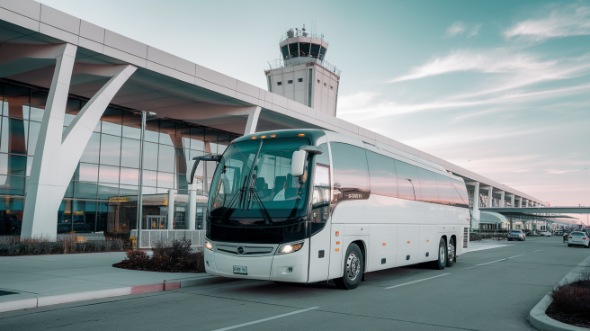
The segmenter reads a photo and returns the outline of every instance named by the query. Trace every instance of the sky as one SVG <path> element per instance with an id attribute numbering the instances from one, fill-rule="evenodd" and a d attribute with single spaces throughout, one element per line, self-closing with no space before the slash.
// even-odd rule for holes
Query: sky
<path id="1" fill-rule="evenodd" d="M 590 0 L 518 0 L 473 1 L 469 0 L 374 0 L 352 1 L 303 0 L 293 1 L 271 0 L 242 1 L 238 0 L 203 1 L 199 0 L 104 0 L 98 1 L 40 0 L 45 4 L 128 37 L 267 90 L 264 72 L 274 60 L 280 58 L 279 44 L 288 29 L 305 27 L 310 33 L 323 34 L 329 45 L 326 60 L 341 70 L 337 116 L 341 118 L 441 158 L 530 195 L 552 206 L 590 206 Z"/>

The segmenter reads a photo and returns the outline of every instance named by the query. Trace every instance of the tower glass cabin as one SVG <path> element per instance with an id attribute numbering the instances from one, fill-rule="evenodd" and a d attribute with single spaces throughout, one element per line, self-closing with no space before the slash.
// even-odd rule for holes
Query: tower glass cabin
<path id="1" fill-rule="evenodd" d="M 269 91 L 283 96 L 289 99 L 296 101 L 316 110 L 336 116 L 337 99 L 340 75 L 340 70 L 325 60 L 328 44 L 321 35 L 309 34 L 304 27 L 300 29 L 289 29 L 285 38 L 280 43 L 281 58 L 269 64 L 270 69 L 265 71 Z"/>

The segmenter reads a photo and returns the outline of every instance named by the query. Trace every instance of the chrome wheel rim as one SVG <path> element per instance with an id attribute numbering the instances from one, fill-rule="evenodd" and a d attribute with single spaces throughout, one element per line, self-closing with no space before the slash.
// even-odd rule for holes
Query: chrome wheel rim
<path id="1" fill-rule="evenodd" d="M 449 261 L 454 261 L 455 255 L 455 246 L 453 241 L 452 239 L 448 248 L 448 257 Z"/>
<path id="2" fill-rule="evenodd" d="M 441 263 L 441 265 L 445 265 L 446 263 L 445 249 L 444 245 L 440 245 L 439 250 L 439 260 Z"/>
<path id="3" fill-rule="evenodd" d="M 359 257 L 354 253 L 352 253 L 348 255 L 346 263 L 346 270 L 345 270 L 347 278 L 350 280 L 355 280 L 358 276 L 360 272 L 361 266 Z"/>

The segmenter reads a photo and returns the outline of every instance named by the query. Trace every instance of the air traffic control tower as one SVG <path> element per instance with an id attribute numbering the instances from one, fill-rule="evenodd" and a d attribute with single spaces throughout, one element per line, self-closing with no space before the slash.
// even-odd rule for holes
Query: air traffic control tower
<path id="1" fill-rule="evenodd" d="M 338 90 L 340 75 L 340 71 L 334 66 L 325 61 L 328 44 L 323 37 L 308 33 L 304 27 L 300 29 L 288 29 L 286 38 L 280 42 L 281 59 L 275 60 L 273 64 L 269 62 L 270 69 L 265 71 L 269 91 L 298 102 L 316 110 L 336 116 Z"/>

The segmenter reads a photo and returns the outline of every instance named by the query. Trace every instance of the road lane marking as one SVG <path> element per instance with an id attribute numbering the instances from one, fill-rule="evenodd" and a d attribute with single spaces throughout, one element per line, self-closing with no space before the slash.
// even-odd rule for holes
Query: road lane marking
<path id="1" fill-rule="evenodd" d="M 235 329 L 260 323 L 289 316 L 305 312 L 316 309 L 320 308 L 318 307 L 313 307 L 305 309 L 304 309 L 288 313 L 275 316 L 250 322 L 245 323 L 214 330 L 215 331 L 222 331 Z"/>
<path id="2" fill-rule="evenodd" d="M 537 250 L 533 251 L 533 253 L 542 251 L 542 249 Z"/>
<path id="3" fill-rule="evenodd" d="M 511 259 L 525 255 L 526 254 L 521 254 L 517 255 L 501 259 L 484 263 L 478 264 L 474 266 L 467 268 L 463 269 L 466 270 L 468 270 L 473 269 L 477 267 L 482 266 L 493 264 L 499 262 L 506 261 L 510 259 Z"/>
<path id="4" fill-rule="evenodd" d="M 446 273 L 444 274 L 443 274 L 427 278 L 409 282 L 401 284 L 388 287 L 384 288 L 387 289 L 391 289 L 399 287 L 413 284 L 429 280 L 445 276 L 450 274 L 451 273 Z"/>

